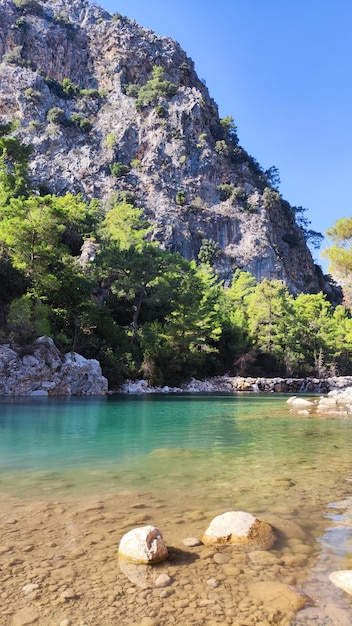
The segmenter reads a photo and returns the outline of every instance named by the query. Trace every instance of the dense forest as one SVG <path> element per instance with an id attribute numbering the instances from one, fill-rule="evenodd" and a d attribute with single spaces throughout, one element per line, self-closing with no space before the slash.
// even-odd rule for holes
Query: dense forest
<path id="1" fill-rule="evenodd" d="M 27 174 L 27 164 L 31 149 L 12 136 L 13 124 L 0 126 L 0 329 L 2 341 L 19 346 L 23 354 L 30 352 L 33 339 L 44 334 L 52 336 L 57 346 L 64 352 L 74 351 L 99 360 L 112 389 L 126 378 L 146 377 L 153 385 L 176 384 L 193 376 L 201 378 L 226 372 L 239 375 L 325 376 L 345 373 L 350 370 L 352 350 L 352 321 L 349 309 L 341 304 L 334 309 L 322 293 L 291 295 L 283 281 L 265 279 L 258 284 L 250 273 L 237 270 L 231 285 L 225 287 L 211 268 L 210 261 L 216 251 L 203 246 L 198 261 L 187 261 L 178 254 L 168 252 L 150 238 L 152 227 L 142 216 L 142 210 L 136 207 L 122 193 L 112 197 L 107 211 L 95 200 L 88 203 L 82 197 L 69 194 L 58 197 L 46 193 L 45 189 L 31 190 Z M 331 248 L 335 260 L 346 230 L 338 223 L 331 232 L 337 243 Z"/>

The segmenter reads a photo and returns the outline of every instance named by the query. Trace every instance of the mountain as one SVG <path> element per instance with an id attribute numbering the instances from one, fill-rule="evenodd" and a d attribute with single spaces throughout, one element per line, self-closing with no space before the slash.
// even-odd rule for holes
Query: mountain
<path id="1" fill-rule="evenodd" d="M 107 210 L 115 199 L 124 198 L 143 209 L 144 216 L 155 226 L 151 237 L 160 241 L 163 247 L 181 253 L 186 259 L 209 259 L 226 284 L 237 267 L 251 272 L 257 279 L 278 278 L 287 284 L 292 293 L 319 291 L 324 286 L 321 272 L 315 266 L 306 242 L 309 232 L 296 223 L 297 211 L 281 198 L 275 187 L 275 167 L 267 172 L 240 146 L 232 117 L 220 119 L 216 105 L 196 73 L 192 61 L 174 40 L 159 35 L 116 13 L 112 15 L 85 0 L 0 0 L 0 124 L 16 119 L 17 125 L 14 135 L 33 147 L 29 163 L 31 184 L 41 194 L 49 192 L 61 195 L 67 192 L 99 199 Z"/>

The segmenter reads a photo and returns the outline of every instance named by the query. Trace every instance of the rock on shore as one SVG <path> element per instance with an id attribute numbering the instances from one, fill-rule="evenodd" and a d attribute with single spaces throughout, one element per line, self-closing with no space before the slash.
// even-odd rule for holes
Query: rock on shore
<path id="1" fill-rule="evenodd" d="M 63 358 L 51 338 L 43 336 L 34 341 L 29 352 L 24 355 L 6 345 L 0 346 L 0 396 L 67 396 L 76 395 L 80 396 L 103 395 L 107 393 L 108 387 L 107 379 L 103 377 L 99 361 L 92 359 L 87 359 L 74 352 L 69 352 Z"/>

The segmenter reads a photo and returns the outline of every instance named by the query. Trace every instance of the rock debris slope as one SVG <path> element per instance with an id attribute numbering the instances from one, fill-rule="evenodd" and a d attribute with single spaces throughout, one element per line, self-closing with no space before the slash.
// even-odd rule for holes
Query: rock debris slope
<path id="1" fill-rule="evenodd" d="M 252 272 L 257 279 L 276 278 L 285 281 L 293 293 L 318 291 L 321 287 L 303 231 L 295 222 L 295 210 L 280 197 L 259 165 L 239 144 L 231 118 L 219 119 L 218 110 L 206 87 L 198 78 L 193 63 L 174 40 L 162 37 L 117 14 L 112 15 L 85 0 L 0 0 L 0 124 L 17 118 L 18 125 L 14 133 L 33 148 L 30 160 L 30 175 L 33 186 L 41 193 L 81 193 L 88 199 L 99 198 L 106 209 L 116 200 L 124 198 L 142 208 L 146 217 L 155 225 L 152 237 L 159 240 L 165 248 L 179 252 L 188 259 L 196 259 L 201 251 L 225 280 L 229 280 L 237 267 Z"/>

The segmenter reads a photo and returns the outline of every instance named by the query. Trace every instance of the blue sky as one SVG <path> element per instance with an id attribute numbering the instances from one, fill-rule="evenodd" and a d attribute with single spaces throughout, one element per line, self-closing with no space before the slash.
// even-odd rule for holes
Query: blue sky
<path id="1" fill-rule="evenodd" d="M 99 0 L 99 4 L 111 13 L 118 12 L 136 20 L 139 24 L 178 41 L 194 63 L 199 77 L 205 80 L 211 95 L 218 105 L 221 118 L 231 114 L 237 124 L 240 143 L 266 169 L 273 165 L 279 168 L 281 180 L 280 193 L 294 206 L 303 206 L 313 229 L 323 233 L 340 217 L 351 215 L 352 149 L 352 93 L 351 70 L 352 48 L 352 0 L 219 0 L 215 3 L 209 0 Z M 327 267 L 317 252 L 314 256 L 327 272 Z"/>

